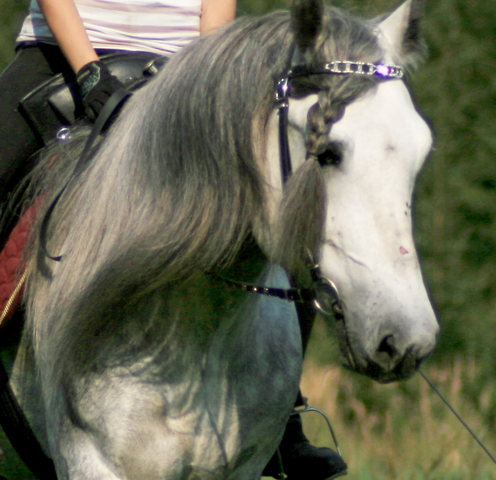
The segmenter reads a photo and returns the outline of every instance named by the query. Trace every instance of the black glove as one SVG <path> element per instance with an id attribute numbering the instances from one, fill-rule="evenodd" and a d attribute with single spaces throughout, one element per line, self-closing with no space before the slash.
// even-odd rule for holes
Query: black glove
<path id="1" fill-rule="evenodd" d="M 87 115 L 91 121 L 95 121 L 104 106 L 113 93 L 120 89 L 125 89 L 116 77 L 112 75 L 107 66 L 102 61 L 95 61 L 87 64 L 80 70 L 77 76 L 77 82 L 81 92 L 82 101 Z"/>

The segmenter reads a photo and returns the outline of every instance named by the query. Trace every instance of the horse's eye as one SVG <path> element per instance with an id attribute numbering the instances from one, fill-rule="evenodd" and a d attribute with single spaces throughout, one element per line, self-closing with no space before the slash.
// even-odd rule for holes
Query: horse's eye
<path id="1" fill-rule="evenodd" d="M 337 142 L 330 142 L 326 150 L 317 157 L 318 161 L 322 167 L 329 166 L 336 166 L 340 164 L 343 158 L 343 148 L 341 144 Z"/>

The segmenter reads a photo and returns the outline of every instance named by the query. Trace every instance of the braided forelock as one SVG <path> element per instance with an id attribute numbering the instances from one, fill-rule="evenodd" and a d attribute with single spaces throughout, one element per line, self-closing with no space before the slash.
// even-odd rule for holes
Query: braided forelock
<path id="1" fill-rule="evenodd" d="M 319 101 L 310 108 L 307 116 L 309 128 L 307 132 L 306 144 L 307 152 L 307 157 L 315 159 L 327 149 L 329 135 L 333 124 L 339 120 L 343 115 L 346 104 L 341 100 L 334 97 L 331 92 L 327 91 L 319 92 Z"/>
<path id="2" fill-rule="evenodd" d="M 326 210 L 326 197 L 324 177 L 322 169 L 315 159 L 309 159 L 303 163 L 291 177 L 285 187 L 283 200 L 281 204 L 278 222 L 277 239 L 274 251 L 274 261 L 282 265 L 301 286 L 305 279 L 308 270 L 306 265 L 307 251 L 311 252 L 313 258 L 317 258 L 323 238 Z"/>

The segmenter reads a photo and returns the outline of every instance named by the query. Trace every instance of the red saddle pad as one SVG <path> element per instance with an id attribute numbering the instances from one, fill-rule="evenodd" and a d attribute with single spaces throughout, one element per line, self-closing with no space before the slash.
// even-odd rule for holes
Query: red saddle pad
<path id="1" fill-rule="evenodd" d="M 35 201 L 26 211 L 12 231 L 3 249 L 0 253 L 0 325 L 4 324 L 13 314 L 21 302 L 24 276 L 23 259 L 23 253 L 29 237 L 34 219 L 37 212 L 37 204 Z"/>

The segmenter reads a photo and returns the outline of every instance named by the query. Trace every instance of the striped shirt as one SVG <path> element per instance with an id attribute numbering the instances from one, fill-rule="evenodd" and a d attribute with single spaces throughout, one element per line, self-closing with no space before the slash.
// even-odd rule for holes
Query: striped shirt
<path id="1" fill-rule="evenodd" d="M 199 35 L 202 6 L 201 0 L 128 0 L 75 0 L 76 6 L 82 19 L 91 42 L 94 48 L 152 52 L 169 56 L 177 51 Z M 16 42 L 35 41 L 54 44 L 57 43 L 46 23 L 37 1 L 31 0 L 30 12 L 23 24 Z"/>

